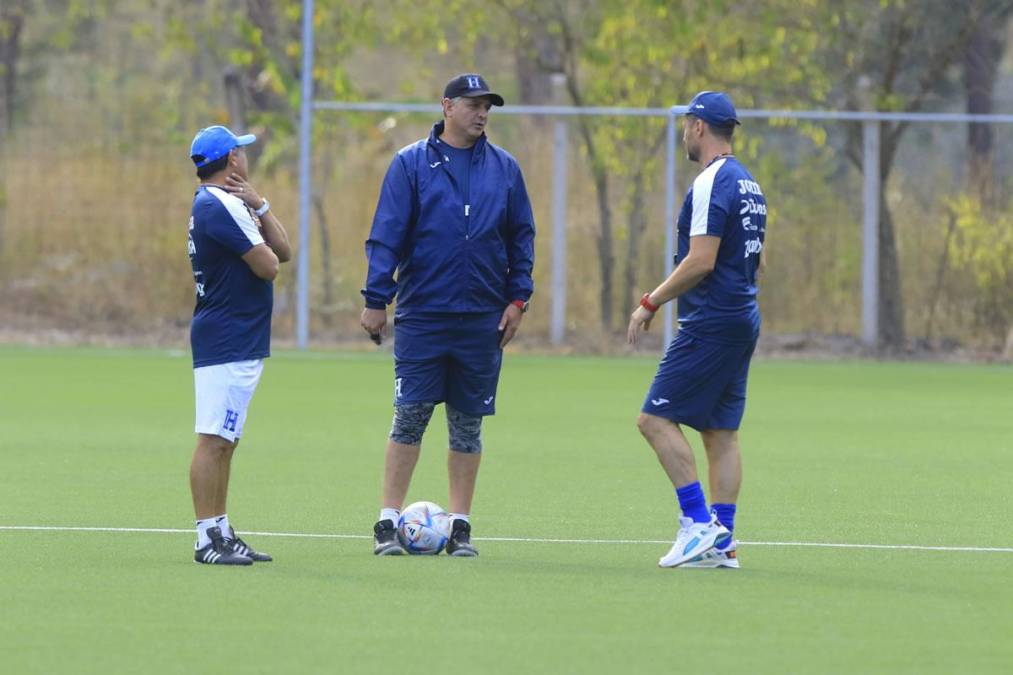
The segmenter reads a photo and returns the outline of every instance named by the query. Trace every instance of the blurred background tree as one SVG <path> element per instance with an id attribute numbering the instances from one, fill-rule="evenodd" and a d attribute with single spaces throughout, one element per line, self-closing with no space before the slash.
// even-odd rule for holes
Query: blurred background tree
<path id="1" fill-rule="evenodd" d="M 217 122 L 259 134 L 254 171 L 295 231 L 297 131 L 302 54 L 300 0 L 4 0 L 0 6 L 0 249 L 3 325 L 27 331 L 58 329 L 77 334 L 145 335 L 174 341 L 185 331 L 193 292 L 179 243 L 194 174 L 184 152 L 196 128 Z M 316 0 L 314 90 L 318 100 L 438 101 L 444 82 L 459 71 L 480 70 L 514 103 L 666 108 L 705 88 L 729 90 L 740 108 L 861 108 L 860 76 L 870 79 L 870 101 L 878 110 L 1000 112 L 1010 100 L 1011 71 L 1007 49 L 1013 0 L 946 2 L 782 0 L 696 3 L 655 0 L 505 0 L 371 3 L 366 0 Z M 1011 288 L 995 266 L 973 285 L 967 266 L 1003 251 L 1005 193 L 1013 167 L 995 148 L 1011 139 L 1007 125 L 936 126 L 889 123 L 882 125 L 880 232 L 881 345 L 887 350 L 946 340 L 992 346 L 1010 327 Z M 861 135 L 858 124 L 749 120 L 736 136 L 736 147 L 765 187 L 771 204 L 771 257 L 777 271 L 763 285 L 767 331 L 858 335 Z M 610 339 L 638 294 L 662 275 L 664 122 L 661 118 L 572 117 L 570 195 L 572 327 Z M 385 166 L 396 149 L 424 134 L 432 116 L 320 113 L 314 116 L 313 334 L 336 340 L 354 337 L 363 263 L 361 249 Z M 518 120 L 500 116 L 490 134 L 522 160 L 543 232 L 547 223 L 551 127 L 541 118 Z M 278 280 L 278 335 L 290 335 L 293 274 Z M 529 322 L 533 335 L 547 327 L 547 301 L 535 307 Z M 549 237 L 540 236 L 536 280 L 545 281 Z M 680 199 L 696 168 L 680 160 Z M 965 327 L 952 327 L 971 307 L 977 316 Z"/>

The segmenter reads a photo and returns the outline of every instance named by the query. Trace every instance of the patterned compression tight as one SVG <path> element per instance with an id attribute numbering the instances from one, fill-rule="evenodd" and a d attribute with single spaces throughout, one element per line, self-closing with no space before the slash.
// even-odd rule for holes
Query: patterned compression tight
<path id="1" fill-rule="evenodd" d="M 395 442 L 407 445 L 420 445 L 425 431 L 435 408 L 435 403 L 408 403 L 395 406 L 395 410 L 390 437 Z M 481 433 L 482 417 L 468 414 L 458 411 L 447 403 L 446 408 L 450 448 L 455 451 L 465 453 L 478 453 L 482 452 Z"/>

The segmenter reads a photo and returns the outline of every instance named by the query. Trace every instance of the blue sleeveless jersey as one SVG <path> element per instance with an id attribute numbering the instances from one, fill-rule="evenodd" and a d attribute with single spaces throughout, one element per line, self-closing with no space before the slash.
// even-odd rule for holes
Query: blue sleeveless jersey
<path id="1" fill-rule="evenodd" d="M 688 253 L 691 237 L 704 234 L 722 238 L 713 271 L 695 287 L 678 298 L 678 317 L 680 330 L 693 337 L 728 343 L 744 343 L 754 341 L 759 334 L 760 316 L 757 300 L 757 275 L 765 234 L 767 206 L 761 188 L 742 164 L 734 156 L 723 156 L 714 160 L 695 180 L 685 199 L 678 220 L 678 256 L 681 261 Z"/>

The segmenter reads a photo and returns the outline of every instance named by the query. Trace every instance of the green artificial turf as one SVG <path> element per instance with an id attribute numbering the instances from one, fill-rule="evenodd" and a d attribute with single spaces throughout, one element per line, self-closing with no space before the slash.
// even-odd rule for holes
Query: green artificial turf
<path id="1" fill-rule="evenodd" d="M 657 362 L 651 358 L 550 358 L 508 354 L 497 398 L 498 412 L 483 428 L 486 449 L 472 519 L 479 559 L 373 557 L 369 535 L 377 514 L 385 438 L 391 419 L 392 369 L 388 354 L 282 353 L 268 360 L 234 464 L 228 515 L 239 531 L 348 535 L 344 537 L 246 536 L 248 542 L 275 555 L 275 562 L 237 570 L 195 565 L 187 470 L 193 446 L 193 375 L 187 355 L 146 351 L 0 349 L 0 525 L 174 529 L 186 532 L 39 531 L 0 529 L 0 670 L 6 673 L 189 673 L 213 670 L 274 673 L 471 672 L 515 673 L 718 672 L 996 672 L 1013 664 L 1013 552 L 810 547 L 775 542 L 1013 548 L 1013 369 L 1004 366 L 756 361 L 742 433 L 745 477 L 736 526 L 742 570 L 660 570 L 654 565 L 677 530 L 675 496 L 634 422 Z M 446 429 L 442 411 L 433 420 L 409 497 L 446 504 Z M 500 539 L 632 540 L 627 543 L 504 541 Z"/>

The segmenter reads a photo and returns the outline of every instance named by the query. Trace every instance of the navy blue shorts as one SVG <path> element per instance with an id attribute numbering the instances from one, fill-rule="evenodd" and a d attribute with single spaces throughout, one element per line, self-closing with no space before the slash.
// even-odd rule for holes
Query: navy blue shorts
<path id="1" fill-rule="evenodd" d="M 748 370 L 756 341 L 744 344 L 726 344 L 694 338 L 681 331 L 672 342 L 659 366 L 647 397 L 642 408 L 642 412 L 668 419 L 676 423 L 685 424 L 699 431 L 714 429 L 734 430 L 739 428 L 745 407 Z"/>
<path id="2" fill-rule="evenodd" d="M 497 328 L 503 312 L 474 314 L 431 314 L 413 313 L 394 317 L 395 404 L 431 402 L 445 402 L 464 413 L 477 416 L 494 415 L 495 399 L 502 359 L 502 351 L 499 346 L 502 335 Z"/>

